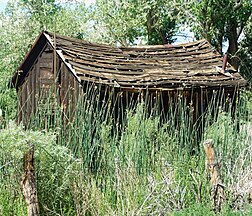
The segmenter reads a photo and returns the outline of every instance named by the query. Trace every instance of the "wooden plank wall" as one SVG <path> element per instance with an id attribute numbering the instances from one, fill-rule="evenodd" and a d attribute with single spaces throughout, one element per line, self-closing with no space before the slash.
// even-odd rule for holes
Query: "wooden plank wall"
<path id="1" fill-rule="evenodd" d="M 84 97 L 84 93 L 83 89 L 81 85 L 69 70 L 65 64 L 61 64 L 61 69 L 59 73 L 60 79 L 59 78 L 60 81 L 59 86 L 60 86 L 58 95 L 59 95 L 60 102 L 60 106 L 62 111 L 62 117 L 65 126 L 70 122 L 72 122 L 76 111 L 77 103 L 78 103 L 80 99 Z"/>
<path id="2" fill-rule="evenodd" d="M 50 93 L 50 90 L 53 84 L 53 72 L 52 68 L 53 60 L 52 50 L 48 47 L 47 47 L 30 71 L 25 79 L 23 84 L 18 88 L 18 95 L 19 99 L 18 104 L 18 124 L 22 123 L 27 129 L 33 126 L 30 125 L 31 119 L 35 117 L 41 105 L 47 100 Z"/>
<path id="3" fill-rule="evenodd" d="M 43 110 L 49 108 L 44 106 L 50 104 L 52 105 L 55 102 L 54 91 L 53 59 L 53 50 L 47 47 L 35 64 L 31 69 L 24 81 L 22 85 L 19 87 L 18 92 L 19 101 L 18 102 L 18 124 L 22 123 L 26 128 L 32 128 L 32 125 L 30 125 L 31 120 L 40 116 L 44 118 L 44 125 L 46 125 L 48 120 L 47 116 L 43 115 L 46 111 Z M 79 98 L 83 97 L 84 93 L 80 84 L 74 77 L 66 66 L 57 58 L 57 67 L 59 82 L 57 86 L 58 102 L 59 102 L 63 112 L 62 113 L 63 119 L 66 125 L 72 118 L 73 120 L 73 115 L 76 108 L 76 104 Z"/>

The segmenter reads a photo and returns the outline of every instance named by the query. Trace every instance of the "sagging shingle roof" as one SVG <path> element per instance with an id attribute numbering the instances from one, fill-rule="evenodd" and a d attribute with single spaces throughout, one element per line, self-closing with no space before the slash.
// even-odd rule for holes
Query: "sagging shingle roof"
<path id="1" fill-rule="evenodd" d="M 236 70 L 228 64 L 227 67 L 228 72 L 222 74 L 221 70 L 223 59 L 219 53 L 215 51 L 207 41 L 203 40 L 177 45 L 159 45 L 153 46 L 120 48 L 108 45 L 93 43 L 73 38 L 56 35 L 56 48 L 58 56 L 62 59 L 79 82 L 88 81 L 128 89 L 156 88 L 171 89 L 199 87 L 226 87 L 243 86 L 247 83 Z M 43 51 L 38 48 L 37 44 L 49 43 L 53 48 L 54 44 L 54 35 L 49 32 L 42 32 L 33 47 L 18 70 L 23 72 L 20 77 L 16 74 L 13 78 L 13 83 L 20 83 L 28 71 L 27 62 L 34 61 L 36 54 Z M 44 46 L 40 45 L 40 49 Z"/>

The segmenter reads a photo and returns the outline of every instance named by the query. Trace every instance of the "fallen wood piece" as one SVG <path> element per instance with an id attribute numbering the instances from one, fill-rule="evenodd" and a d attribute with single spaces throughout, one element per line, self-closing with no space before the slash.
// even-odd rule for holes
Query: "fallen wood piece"
<path id="1" fill-rule="evenodd" d="M 221 209 L 224 199 L 224 186 L 222 183 L 219 170 L 219 165 L 216 156 L 213 144 L 213 140 L 211 139 L 204 141 L 204 148 L 207 158 L 206 162 L 210 176 L 210 182 L 212 187 L 211 192 L 213 200 L 215 210 L 219 212 Z"/>
<path id="2" fill-rule="evenodd" d="M 37 194 L 36 185 L 35 171 L 34 160 L 34 146 L 32 146 L 28 152 L 24 154 L 23 165 L 24 172 L 22 178 L 21 184 L 23 192 L 27 206 L 28 210 L 28 216 L 38 216 L 39 214 L 39 207 Z"/>

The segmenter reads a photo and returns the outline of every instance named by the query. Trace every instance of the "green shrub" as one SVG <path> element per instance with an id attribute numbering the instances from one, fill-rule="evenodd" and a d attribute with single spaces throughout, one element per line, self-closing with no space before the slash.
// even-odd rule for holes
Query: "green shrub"
<path id="1" fill-rule="evenodd" d="M 0 133 L 0 145 L 1 153 L 0 163 L 1 171 L 0 176 L 1 180 L 0 185 L 1 190 L 0 199 L 0 215 L 26 215 L 26 206 L 23 197 L 20 185 L 20 181 L 22 174 L 23 154 L 28 151 L 30 144 L 35 145 L 35 158 L 37 182 L 37 186 L 41 212 L 44 215 L 54 215 L 60 211 L 65 215 L 67 214 L 72 215 L 73 211 L 71 207 L 73 206 L 69 190 L 69 185 L 67 185 L 65 179 L 69 177 L 67 173 L 70 173 L 68 169 L 73 160 L 70 151 L 66 148 L 55 144 L 55 136 L 51 134 L 47 134 L 39 131 L 25 131 L 20 127 L 18 127 L 13 124 L 6 129 L 2 129 Z"/>

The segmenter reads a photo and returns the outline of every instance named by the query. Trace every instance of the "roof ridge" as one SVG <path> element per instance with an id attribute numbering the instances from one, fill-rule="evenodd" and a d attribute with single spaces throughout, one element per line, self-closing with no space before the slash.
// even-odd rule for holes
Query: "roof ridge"
<path id="1" fill-rule="evenodd" d="M 81 39 L 74 37 L 67 36 L 56 33 L 55 36 L 56 34 L 56 38 L 58 38 L 71 41 L 75 42 L 90 44 L 99 46 L 108 47 L 119 48 L 119 47 L 111 45 L 111 44 L 102 43 L 90 42 L 91 41 Z M 43 31 L 43 33 L 48 34 L 53 40 L 53 35 L 55 34 L 51 32 L 46 30 L 47 31 Z"/>

